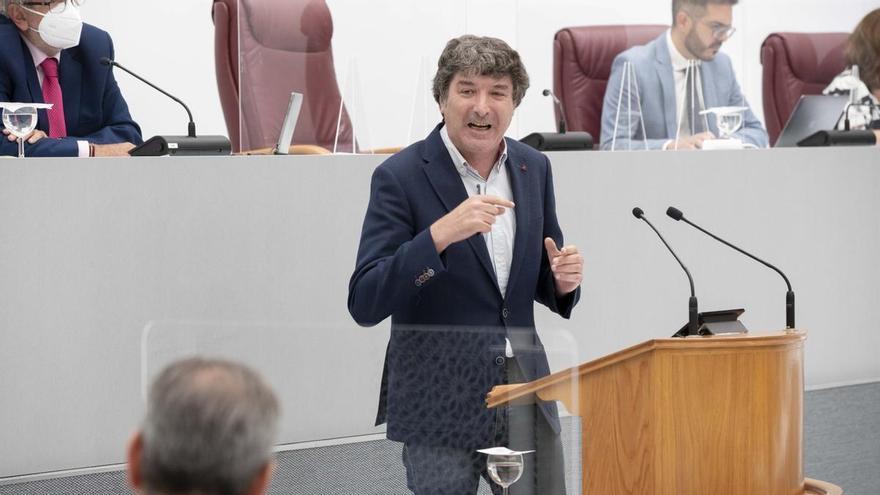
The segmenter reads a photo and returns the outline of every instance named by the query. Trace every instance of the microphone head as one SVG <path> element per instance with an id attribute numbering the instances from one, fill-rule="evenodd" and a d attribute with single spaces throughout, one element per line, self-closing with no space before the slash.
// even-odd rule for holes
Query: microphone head
<path id="1" fill-rule="evenodd" d="M 110 58 L 106 57 L 101 57 L 99 60 L 100 64 L 103 65 L 107 66 L 112 65 L 113 62 Z"/>
<path id="2" fill-rule="evenodd" d="M 551 95 L 551 91 L 548 89 L 544 89 L 542 92 L 543 96 L 549 96 Z"/>
<path id="3" fill-rule="evenodd" d="M 633 214 L 635 218 L 640 219 L 642 218 L 644 214 L 643 210 L 639 207 L 635 207 L 634 209 L 633 207 L 632 214 Z"/>
<path id="4" fill-rule="evenodd" d="M 677 221 L 681 220 L 684 216 L 682 212 L 676 208 L 672 206 L 671 206 L 667 209 L 666 213 L 668 216 Z"/>

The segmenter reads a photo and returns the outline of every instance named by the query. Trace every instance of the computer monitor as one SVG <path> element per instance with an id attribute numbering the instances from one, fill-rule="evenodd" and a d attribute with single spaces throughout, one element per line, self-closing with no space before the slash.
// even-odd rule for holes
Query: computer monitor
<path id="1" fill-rule="evenodd" d="M 795 107 L 774 147 L 796 147 L 798 142 L 820 130 L 830 130 L 836 126 L 849 100 L 849 96 L 829 95 L 802 95 Z"/>

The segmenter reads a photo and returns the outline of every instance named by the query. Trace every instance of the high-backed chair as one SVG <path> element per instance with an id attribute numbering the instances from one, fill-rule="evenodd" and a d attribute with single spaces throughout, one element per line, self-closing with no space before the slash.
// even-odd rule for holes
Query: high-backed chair
<path id="1" fill-rule="evenodd" d="M 230 139 L 236 152 L 272 147 L 277 141 L 291 92 L 296 91 L 305 96 L 293 139 L 294 143 L 315 145 L 332 150 L 337 132 L 337 124 L 342 101 L 335 73 L 331 45 L 333 26 L 329 10 L 324 0 L 214 0 L 212 13 L 215 26 L 215 45 L 216 75 L 223 110 Z M 348 114 L 343 107 L 337 151 L 351 151 L 352 127 Z"/>
<path id="2" fill-rule="evenodd" d="M 848 33 L 771 33 L 764 41 L 761 48 L 761 62 L 763 66 L 763 105 L 765 122 L 771 143 L 775 143 L 801 95 L 817 95 L 846 67 L 843 52 L 848 37 Z"/>
<path id="3" fill-rule="evenodd" d="M 562 103 L 568 125 L 568 130 L 585 131 L 589 132 L 598 144 L 601 133 L 601 124 L 603 101 L 613 61 L 618 54 L 633 46 L 646 44 L 664 32 L 669 27 L 661 25 L 611 25 L 607 26 L 585 26 L 564 28 L 557 32 L 554 38 L 554 92 Z"/>

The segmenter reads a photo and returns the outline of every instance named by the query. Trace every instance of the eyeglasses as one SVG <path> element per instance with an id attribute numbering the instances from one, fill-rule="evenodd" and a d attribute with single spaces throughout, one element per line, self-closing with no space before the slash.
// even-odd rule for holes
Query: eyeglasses
<path id="1" fill-rule="evenodd" d="M 736 28 L 732 26 L 716 22 L 712 22 L 707 24 L 714 38 L 720 41 L 724 41 L 730 38 L 736 32 Z M 701 16 L 695 15 L 695 13 L 685 10 L 686 15 L 692 19 L 696 23 L 702 23 Z"/>
<path id="2" fill-rule="evenodd" d="M 47 6 L 51 8 L 54 8 L 59 5 L 62 5 L 61 11 L 63 11 L 68 5 L 72 5 L 77 7 L 81 5 L 82 1 L 80 0 L 28 0 L 20 3 L 20 5 L 31 7 L 36 6 Z"/>
<path id="3" fill-rule="evenodd" d="M 720 41 L 726 40 L 730 38 L 736 32 L 736 28 L 732 26 L 714 23 L 709 26 L 711 31 L 714 38 Z"/>

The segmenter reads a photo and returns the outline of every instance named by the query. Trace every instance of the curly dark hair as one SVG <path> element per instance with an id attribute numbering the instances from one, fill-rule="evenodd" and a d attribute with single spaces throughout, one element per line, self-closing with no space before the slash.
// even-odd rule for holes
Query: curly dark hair
<path id="1" fill-rule="evenodd" d="M 509 76 L 511 80 L 514 105 L 518 106 L 522 100 L 529 85 L 529 77 L 518 53 L 502 40 L 496 38 L 465 35 L 448 41 L 439 59 L 437 72 L 433 80 L 433 96 L 438 103 L 445 101 L 452 81 L 457 73 L 497 77 Z"/>

